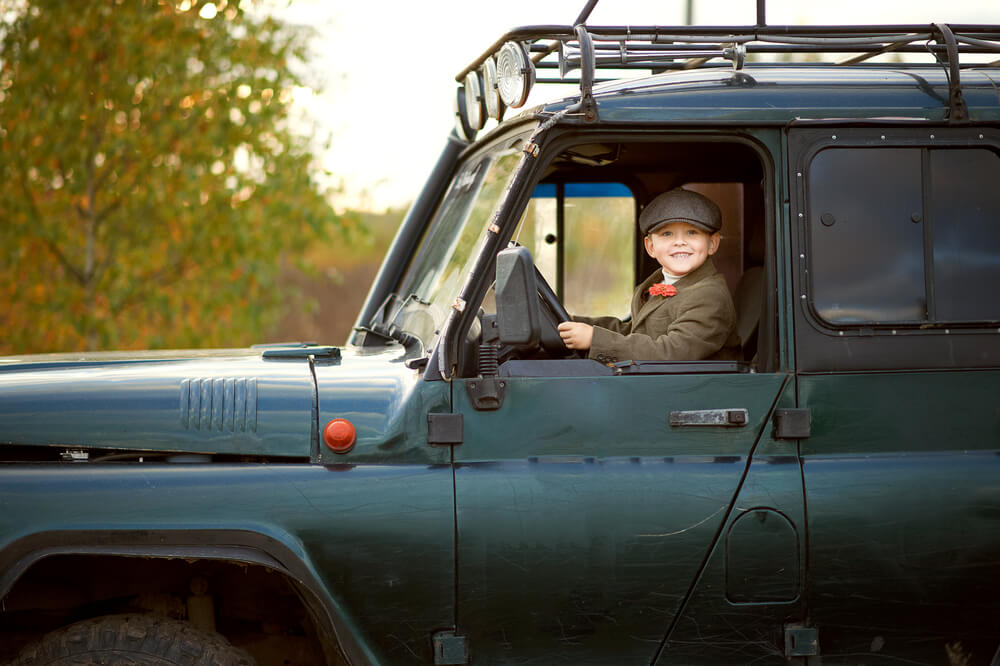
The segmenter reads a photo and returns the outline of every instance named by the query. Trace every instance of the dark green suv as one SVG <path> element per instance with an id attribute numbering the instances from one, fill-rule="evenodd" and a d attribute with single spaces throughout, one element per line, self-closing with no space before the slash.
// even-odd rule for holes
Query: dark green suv
<path id="1" fill-rule="evenodd" d="M 1000 634 L 1000 26 L 968 25 L 836 27 L 721 27 L 589 26 L 586 11 L 573 27 L 531 26 L 508 32 L 458 75 L 456 130 L 392 246 L 347 345 L 287 344 L 239 350 L 55 355 L 0 359 L 0 658 L 19 664 L 120 663 L 403 664 L 997 664 Z M 637 215 L 656 194 L 679 186 L 709 195 L 723 210 L 723 241 L 714 261 L 732 289 L 742 350 L 740 361 L 593 360 L 565 348 L 555 327 L 570 314 L 625 314 L 632 289 L 656 267 L 642 248 Z M 505 119 L 537 85 L 569 81 L 572 95 Z"/>

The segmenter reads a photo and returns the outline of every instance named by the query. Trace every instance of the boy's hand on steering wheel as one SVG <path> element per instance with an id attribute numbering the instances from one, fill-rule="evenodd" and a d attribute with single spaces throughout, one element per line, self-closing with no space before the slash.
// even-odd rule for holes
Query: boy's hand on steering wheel
<path id="1" fill-rule="evenodd" d="M 559 334 L 567 348 L 574 350 L 589 350 L 592 342 L 593 334 L 593 326 L 591 325 L 579 322 L 563 322 L 558 325 Z"/>

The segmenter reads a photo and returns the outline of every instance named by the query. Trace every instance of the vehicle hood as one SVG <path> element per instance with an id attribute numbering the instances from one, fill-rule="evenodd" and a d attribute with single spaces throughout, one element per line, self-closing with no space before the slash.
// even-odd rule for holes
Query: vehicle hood
<path id="1" fill-rule="evenodd" d="M 321 365 L 333 388 L 326 390 L 333 408 L 340 399 L 357 405 L 356 395 L 372 376 L 396 375 L 397 381 L 380 383 L 383 392 L 399 392 L 406 382 L 399 378 L 415 374 L 401 363 L 402 348 L 388 348 L 372 354 L 352 348 L 314 355 L 312 349 L 293 346 L 259 349 L 123 352 L 41 355 L 0 358 L 0 449 L 5 445 L 58 447 L 65 450 L 90 449 L 133 451 L 223 454 L 277 458 L 316 459 L 318 443 L 318 396 L 314 366 Z M 380 396 L 381 402 L 394 402 L 394 398 Z"/>

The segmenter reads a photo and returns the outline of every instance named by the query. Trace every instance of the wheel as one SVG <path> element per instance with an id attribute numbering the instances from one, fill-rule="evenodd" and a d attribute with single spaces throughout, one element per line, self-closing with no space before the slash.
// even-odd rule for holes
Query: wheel
<path id="1" fill-rule="evenodd" d="M 11 666 L 132 666 L 139 664 L 146 666 L 252 666 L 256 663 L 249 655 L 231 645 L 220 635 L 199 630 L 189 623 L 152 615 L 131 614 L 100 617 L 79 622 L 49 633 L 39 641 L 26 647 L 13 662 Z"/>

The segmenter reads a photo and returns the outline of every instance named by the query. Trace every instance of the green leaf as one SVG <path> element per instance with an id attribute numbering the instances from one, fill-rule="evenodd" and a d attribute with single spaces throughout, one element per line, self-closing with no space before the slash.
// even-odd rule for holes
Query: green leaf
<path id="1" fill-rule="evenodd" d="M 306 250 L 345 226 L 311 176 L 320 167 L 305 135 L 292 133 L 288 97 L 280 93 L 302 83 L 287 65 L 304 53 L 311 33 L 270 18 L 256 18 L 232 3 L 208 21 L 181 2 L 142 0 L 67 3 L 60 0 L 29 0 L 0 31 L 0 254 L 0 353 L 106 348 L 242 345 L 255 341 L 281 316 L 283 304 L 304 299 L 275 289 L 280 270 L 289 257 L 308 263 Z"/>

